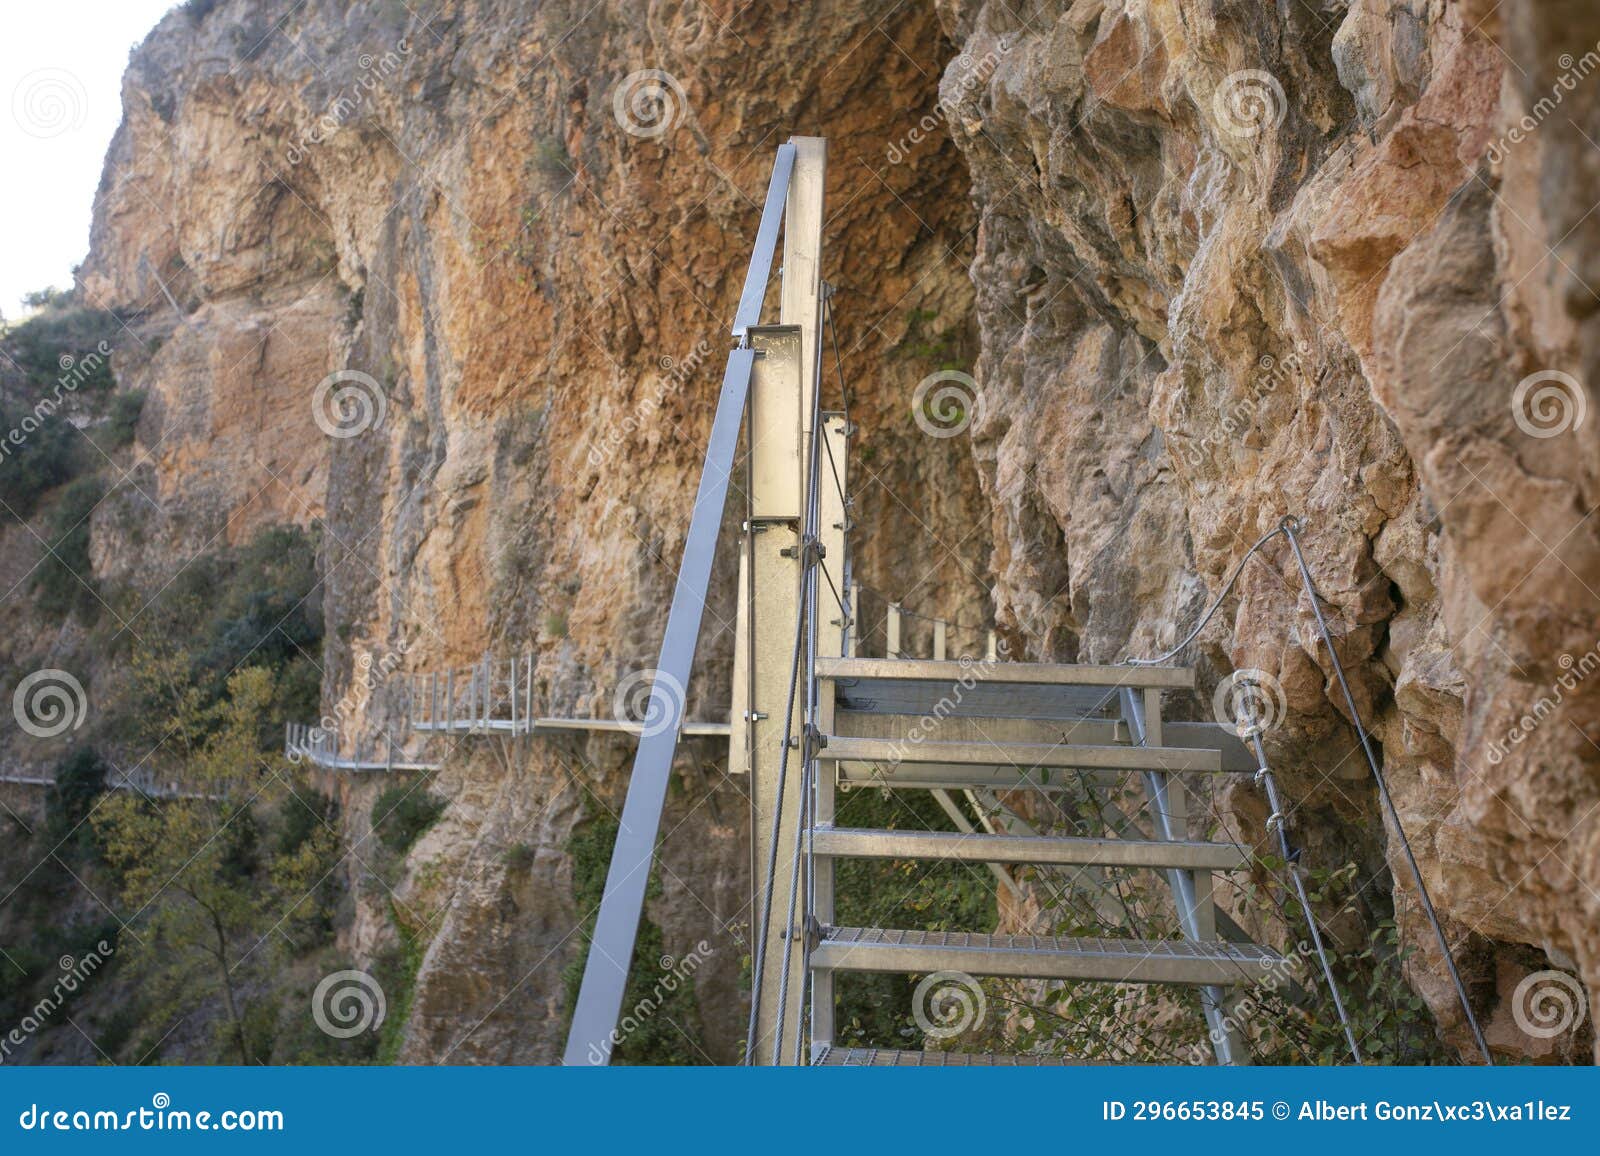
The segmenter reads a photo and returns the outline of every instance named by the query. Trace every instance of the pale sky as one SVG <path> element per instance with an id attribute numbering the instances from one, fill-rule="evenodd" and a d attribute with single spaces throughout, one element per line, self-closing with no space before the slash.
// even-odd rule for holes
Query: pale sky
<path id="1" fill-rule="evenodd" d="M 121 116 L 120 83 L 130 52 L 177 0 L 9 0 L 0 11 L 0 123 L 0 156 L 6 160 L 0 183 L 0 313 L 13 321 L 22 314 L 22 295 L 45 287 L 70 288 L 72 268 L 86 255 L 92 203 L 105 154 Z"/>

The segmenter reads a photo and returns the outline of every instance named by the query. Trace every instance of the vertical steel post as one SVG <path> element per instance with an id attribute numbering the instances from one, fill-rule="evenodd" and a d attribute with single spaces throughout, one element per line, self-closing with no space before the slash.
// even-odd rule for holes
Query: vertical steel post
<path id="1" fill-rule="evenodd" d="M 801 722 L 811 673 L 799 659 L 802 569 L 800 528 L 809 497 L 807 477 L 821 339 L 821 259 L 827 143 L 819 138 L 797 138 L 785 209 L 779 328 L 749 332 L 753 346 L 765 350 L 752 381 L 750 562 L 755 594 L 752 723 L 753 840 L 757 842 L 756 905 L 758 920 L 754 982 L 754 1041 L 747 1062 L 768 1063 L 773 1055 L 788 1057 L 804 1028 L 804 929 L 787 926 L 787 898 L 795 884 L 794 863 L 805 802 Z M 782 993 L 784 970 L 799 978 Z"/>

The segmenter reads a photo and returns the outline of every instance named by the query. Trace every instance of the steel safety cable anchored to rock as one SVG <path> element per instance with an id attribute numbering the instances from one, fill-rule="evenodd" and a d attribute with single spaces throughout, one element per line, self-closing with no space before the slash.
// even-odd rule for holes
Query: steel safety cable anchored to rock
<path id="1" fill-rule="evenodd" d="M 1475 1041 L 1487 1066 L 1494 1066 L 1494 1061 L 1472 1007 L 1441 923 L 1433 905 L 1417 861 L 1371 744 L 1369 737 L 1336 651 L 1331 633 L 1320 608 L 1314 582 L 1296 535 L 1298 527 L 1295 519 L 1286 516 L 1279 526 L 1289 542 L 1309 597 L 1314 615 L 1364 753 L 1389 819 L 1393 823 L 1427 918 L 1437 938 L 1442 956 Z"/>
<path id="2" fill-rule="evenodd" d="M 1493 1060 L 1455 962 L 1453 954 L 1388 787 L 1333 642 L 1333 638 L 1320 607 L 1320 597 L 1296 535 L 1304 524 L 1291 515 L 1284 515 L 1277 527 L 1260 537 L 1242 557 L 1198 623 L 1178 645 L 1156 657 L 1125 659 L 1130 665 L 1153 666 L 1171 660 L 1197 638 L 1235 586 L 1245 564 L 1271 540 L 1281 534 L 1288 540 L 1320 633 L 1375 784 L 1385 813 L 1394 827 L 1428 921 L 1436 939 L 1464 1015 L 1485 1064 L 1493 1067 Z"/>
<path id="3" fill-rule="evenodd" d="M 1269 811 L 1267 826 L 1269 834 L 1276 833 L 1280 851 L 1300 904 L 1328 988 L 1353 1059 L 1358 1065 L 1364 1061 L 1332 970 L 1304 883 L 1288 842 L 1285 815 L 1282 809 L 1275 779 L 1269 765 L 1262 739 L 1263 728 L 1247 704 L 1240 735 L 1251 743 L 1257 759 L 1256 782 L 1263 787 L 1268 799 Z"/>

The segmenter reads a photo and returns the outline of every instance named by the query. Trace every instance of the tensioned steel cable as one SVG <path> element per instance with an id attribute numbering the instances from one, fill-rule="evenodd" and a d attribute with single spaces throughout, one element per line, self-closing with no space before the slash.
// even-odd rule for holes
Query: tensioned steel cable
<path id="1" fill-rule="evenodd" d="M 1258 766 L 1255 779 L 1265 790 L 1270 810 L 1266 825 L 1269 833 L 1276 833 L 1281 854 L 1300 903 L 1320 965 L 1353 1059 L 1358 1065 L 1364 1061 L 1341 996 L 1310 902 L 1303 880 L 1288 842 L 1286 831 L 1286 817 L 1283 813 L 1275 778 L 1270 768 L 1262 741 L 1263 727 L 1254 715 L 1253 704 L 1245 703 L 1245 724 L 1241 729 L 1241 737 L 1247 736 L 1255 752 Z"/>
<path id="2" fill-rule="evenodd" d="M 1289 541 L 1324 644 L 1386 814 L 1394 827 L 1428 921 L 1436 939 L 1464 1015 L 1486 1065 L 1495 1065 L 1471 1004 L 1441 922 L 1434 907 L 1408 837 L 1371 744 L 1367 729 L 1354 699 L 1325 618 L 1320 607 L 1320 597 L 1295 533 L 1304 525 L 1292 515 L 1285 515 L 1275 529 L 1261 536 L 1238 562 L 1221 590 L 1193 630 L 1177 646 L 1153 658 L 1127 658 L 1131 665 L 1150 666 L 1169 661 L 1197 638 L 1235 586 L 1245 564 L 1270 540 L 1281 534 Z"/>
<path id="3" fill-rule="evenodd" d="M 750 1064 L 754 1055 L 764 966 L 768 944 L 768 933 L 774 897 L 778 839 L 781 829 L 782 806 L 788 766 L 790 746 L 787 738 L 792 732 L 804 626 L 803 571 L 800 580 L 803 593 L 798 603 L 783 735 L 783 742 L 775 788 L 767 868 L 763 890 L 763 900 L 760 914 L 761 925 L 753 961 L 751 1003 L 747 1032 L 745 1063 Z"/>
<path id="4" fill-rule="evenodd" d="M 1313 612 L 1367 760 L 1386 810 L 1399 836 L 1402 849 L 1414 879 L 1422 905 L 1438 940 L 1441 952 L 1474 1038 L 1487 1066 L 1494 1066 L 1494 1061 L 1472 1007 L 1449 945 L 1425 884 L 1418 864 L 1370 742 L 1368 735 L 1334 646 L 1331 634 L 1319 605 L 1315 586 L 1295 533 L 1297 526 L 1295 518 L 1286 516 L 1280 525 L 1291 547 L 1311 602 Z"/>
<path id="5" fill-rule="evenodd" d="M 820 365 L 813 380 L 810 441 L 807 447 L 807 499 L 796 549 L 802 570 L 801 601 L 799 611 L 806 623 L 805 692 L 801 745 L 802 759 L 801 785 L 791 869 L 790 891 L 787 915 L 787 935 L 797 934 L 796 916 L 800 891 L 801 864 L 807 841 L 806 837 L 815 759 L 814 746 L 817 693 L 815 668 L 817 592 L 816 576 L 820 521 L 820 443 L 827 441 L 820 419 L 820 390 L 821 376 Z M 786 944 L 780 972 L 779 993 L 772 1052 L 774 1066 L 780 1063 L 793 957 L 793 947 Z M 799 928 L 805 957 L 809 957 L 809 935 L 804 927 Z M 794 1062 L 798 1064 L 801 1029 L 796 1025 Z M 809 915 L 810 884 L 807 880 L 807 909 L 801 916 Z M 781 794 L 776 805 L 781 812 Z"/>

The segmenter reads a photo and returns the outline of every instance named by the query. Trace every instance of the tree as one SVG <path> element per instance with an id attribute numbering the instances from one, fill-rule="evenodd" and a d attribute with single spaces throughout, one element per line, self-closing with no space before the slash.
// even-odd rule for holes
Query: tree
<path id="1" fill-rule="evenodd" d="M 120 899 L 131 910 L 138 941 L 131 954 L 154 997 L 191 1011 L 194 984 L 213 984 L 223 1003 L 231 1048 L 246 1065 L 264 1060 L 247 1036 L 244 992 L 246 977 L 265 971 L 300 928 L 323 919 L 320 883 L 330 871 L 337 848 L 336 834 L 323 822 L 303 826 L 294 839 L 263 838 L 307 792 L 293 780 L 294 769 L 279 754 L 262 751 L 261 737 L 276 690 L 271 672 L 258 666 L 241 669 L 227 679 L 225 696 L 212 703 L 187 679 L 187 655 L 172 652 L 141 655 L 134 668 L 146 687 L 145 702 L 164 702 L 161 742 L 151 759 L 159 789 L 123 792 L 103 803 L 92 819 L 109 864 L 120 874 Z"/>

